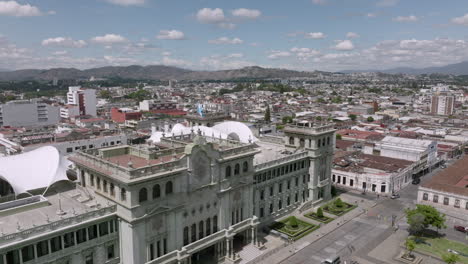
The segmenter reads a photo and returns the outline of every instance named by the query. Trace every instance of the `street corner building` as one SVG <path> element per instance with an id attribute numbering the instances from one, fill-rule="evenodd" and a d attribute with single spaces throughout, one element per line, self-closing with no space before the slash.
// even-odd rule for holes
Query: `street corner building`
<path id="1" fill-rule="evenodd" d="M 331 198 L 331 167 L 335 142 L 335 131 L 331 125 L 307 123 L 291 124 L 284 129 L 284 135 L 255 138 L 246 125 L 237 121 L 210 129 L 197 125 L 187 131 L 180 126 L 172 133 L 157 135 L 145 144 L 113 146 L 80 151 L 68 158 L 72 163 L 58 166 L 60 159 L 43 159 L 34 163 L 41 175 L 23 169 L 0 171 L 3 194 L 0 198 L 0 264 L 41 263 L 147 263 L 237 263 L 242 259 L 238 252 L 247 247 L 262 247 L 256 236 L 259 229 L 296 210 L 305 210 Z M 42 179 L 40 185 L 34 186 L 14 179 L 14 173 L 28 175 L 19 178 Z M 25 164 L 30 162 L 26 153 L 15 156 Z"/>

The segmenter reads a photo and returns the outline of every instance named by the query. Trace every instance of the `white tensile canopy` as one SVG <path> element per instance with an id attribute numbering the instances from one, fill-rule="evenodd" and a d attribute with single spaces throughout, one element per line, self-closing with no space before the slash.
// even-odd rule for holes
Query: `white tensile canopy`
<path id="1" fill-rule="evenodd" d="M 22 154 L 0 158 L 0 177 L 11 185 L 16 195 L 22 194 L 32 190 L 48 187 L 54 183 L 63 180 L 68 180 L 66 173 L 69 162 L 65 158 L 61 156 L 59 152 L 55 147 L 49 146 L 45 146 Z"/>
<path id="2" fill-rule="evenodd" d="M 240 122 L 231 121 L 227 121 L 216 125 L 212 127 L 200 126 L 187 127 L 181 124 L 175 124 L 171 131 L 166 133 L 158 131 L 153 133 L 150 140 L 154 142 L 160 142 L 161 137 L 168 137 L 181 135 L 185 135 L 189 134 L 193 132 L 198 133 L 199 129 L 203 135 L 209 136 L 213 136 L 216 138 L 228 139 L 232 139 L 237 140 L 244 143 L 254 142 L 258 140 L 253 134 L 251 130 L 244 124 Z"/>

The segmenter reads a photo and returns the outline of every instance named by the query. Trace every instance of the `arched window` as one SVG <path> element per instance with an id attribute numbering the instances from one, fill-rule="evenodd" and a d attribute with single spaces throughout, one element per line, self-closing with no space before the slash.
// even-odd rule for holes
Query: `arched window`
<path id="1" fill-rule="evenodd" d="M 231 175 L 231 166 L 227 166 L 226 168 L 226 172 L 225 175 L 226 173 L 226 178 L 230 177 Z"/>
<path id="2" fill-rule="evenodd" d="M 173 185 L 172 181 L 168 181 L 166 184 L 165 189 L 165 193 L 166 195 L 174 193 L 173 192 Z"/>
<path id="3" fill-rule="evenodd" d="M 152 195 L 153 199 L 160 198 L 161 194 L 161 189 L 159 184 L 155 184 L 153 187 L 153 188 L 152 192 L 153 191 Z"/>
<path id="4" fill-rule="evenodd" d="M 199 234 L 198 239 L 202 239 L 204 236 L 204 222 L 203 220 L 199 222 Z"/>
<path id="5" fill-rule="evenodd" d="M 325 146 L 326 144 L 325 138 L 323 138 L 322 146 Z"/>
<path id="6" fill-rule="evenodd" d="M 236 166 L 235 164 L 234 175 L 239 175 L 240 173 L 240 166 L 237 162 Z"/>
<path id="7" fill-rule="evenodd" d="M 301 138 L 300 141 L 300 147 L 305 147 L 305 139 Z"/>
<path id="8" fill-rule="evenodd" d="M 184 239 L 183 237 L 184 241 L 183 239 L 184 246 L 189 244 L 189 229 L 188 227 L 184 227 L 183 235 Z"/>
<path id="9" fill-rule="evenodd" d="M 216 214 L 213 218 L 213 233 L 216 233 L 218 230 L 218 218 Z"/>
<path id="10" fill-rule="evenodd" d="M 321 139 L 318 139 L 318 143 L 317 146 L 320 147 L 321 145 Z"/>
<path id="11" fill-rule="evenodd" d="M 191 229 L 191 242 L 195 242 L 197 240 L 196 233 L 196 224 L 192 224 Z"/>
<path id="12" fill-rule="evenodd" d="M 148 197 L 147 193 L 147 189 L 146 188 L 142 188 L 141 190 L 140 188 L 139 195 L 139 201 L 140 203 L 143 202 L 147 201 Z"/>
<path id="13" fill-rule="evenodd" d="M 207 218 L 206 221 L 206 234 L 208 237 L 211 233 L 211 218 Z"/>
<path id="14" fill-rule="evenodd" d="M 121 201 L 126 201 L 126 190 L 125 188 L 121 188 L 121 190 L 120 197 Z"/>
<path id="15" fill-rule="evenodd" d="M 110 192 L 111 196 L 113 196 L 114 198 L 115 194 L 115 187 L 113 183 L 110 183 Z"/>
<path id="16" fill-rule="evenodd" d="M 289 140 L 289 145 L 294 145 L 294 137 L 290 137 Z"/>
<path id="17" fill-rule="evenodd" d="M 244 173 L 248 171 L 248 166 L 249 168 L 248 163 L 246 160 L 243 164 L 243 171 Z"/>

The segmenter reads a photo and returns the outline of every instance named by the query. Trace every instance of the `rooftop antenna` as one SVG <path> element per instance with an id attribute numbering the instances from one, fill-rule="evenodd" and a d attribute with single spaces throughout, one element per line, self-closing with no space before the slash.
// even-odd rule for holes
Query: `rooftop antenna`
<path id="1" fill-rule="evenodd" d="M 65 215 L 66 213 L 62 210 L 61 201 L 61 196 L 59 192 L 58 195 L 58 203 L 59 207 L 56 213 L 58 215 Z"/>

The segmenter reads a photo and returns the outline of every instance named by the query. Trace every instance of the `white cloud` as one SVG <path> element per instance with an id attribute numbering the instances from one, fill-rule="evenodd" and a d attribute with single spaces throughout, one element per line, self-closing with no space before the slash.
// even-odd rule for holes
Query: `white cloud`
<path id="1" fill-rule="evenodd" d="M 42 41 L 42 45 L 45 46 L 56 46 L 74 48 L 81 48 L 87 45 L 87 43 L 83 40 L 73 40 L 72 38 L 68 37 L 57 37 L 55 38 L 51 38 L 45 39 Z"/>
<path id="2" fill-rule="evenodd" d="M 120 35 L 114 34 L 107 34 L 103 36 L 97 36 L 91 39 L 91 41 L 96 42 L 94 43 L 109 45 L 122 43 L 127 42 L 127 39 Z"/>
<path id="3" fill-rule="evenodd" d="M 348 32 L 346 35 L 347 38 L 359 38 L 360 36 L 360 35 L 354 32 Z"/>
<path id="4" fill-rule="evenodd" d="M 231 39 L 227 37 L 220 37 L 220 38 L 212 40 L 209 40 L 208 43 L 213 44 L 242 44 L 243 42 L 244 41 L 238 38 L 233 38 Z"/>
<path id="5" fill-rule="evenodd" d="M 57 56 L 61 56 L 68 55 L 68 51 L 64 50 L 62 51 L 56 51 L 52 53 L 53 55 Z"/>
<path id="6" fill-rule="evenodd" d="M 318 5 L 323 5 L 327 3 L 329 1 L 325 0 L 312 0 L 312 3 Z"/>
<path id="7" fill-rule="evenodd" d="M 400 22 L 415 22 L 419 20 L 418 17 L 414 16 L 415 15 L 411 15 L 409 16 L 398 16 L 394 18 L 393 17 L 393 21 Z"/>
<path id="8" fill-rule="evenodd" d="M 254 9 L 239 8 L 232 11 L 232 15 L 235 17 L 250 19 L 255 19 L 261 16 L 261 11 Z"/>
<path id="9" fill-rule="evenodd" d="M 367 13 L 366 16 L 370 18 L 374 18 L 378 16 L 377 15 L 376 13 Z"/>
<path id="10" fill-rule="evenodd" d="M 118 5 L 125 6 L 139 5 L 143 5 L 145 2 L 145 0 L 106 0 L 107 2 Z"/>
<path id="11" fill-rule="evenodd" d="M 272 50 L 272 51 L 268 52 L 270 53 L 267 57 L 267 58 L 272 59 L 277 59 L 281 58 L 290 57 L 291 55 L 291 53 L 287 51 Z"/>
<path id="12" fill-rule="evenodd" d="M 217 24 L 220 28 L 227 29 L 232 29 L 236 28 L 236 24 L 227 22 L 224 22 Z"/>
<path id="13" fill-rule="evenodd" d="M 161 53 L 161 55 L 167 57 L 172 55 L 172 53 L 168 51 L 165 51 Z"/>
<path id="14" fill-rule="evenodd" d="M 397 3 L 398 5 L 399 0 L 381 0 L 376 3 L 376 5 L 380 7 L 384 7 L 395 6 Z"/>
<path id="15" fill-rule="evenodd" d="M 212 24 L 216 24 L 221 23 L 225 21 L 224 11 L 222 9 L 218 8 L 210 9 L 212 8 L 203 8 L 198 11 L 196 15 L 197 20 L 202 23 Z"/>
<path id="16" fill-rule="evenodd" d="M 310 32 L 312 33 L 307 33 L 305 34 L 305 38 L 312 39 L 322 39 L 326 37 L 326 35 L 324 33 L 320 32 Z"/>
<path id="17" fill-rule="evenodd" d="M 468 13 L 466 14 L 465 15 L 460 17 L 456 17 L 451 20 L 452 22 L 453 23 L 461 25 L 468 26 Z"/>
<path id="18" fill-rule="evenodd" d="M 20 17 L 35 16 L 39 16 L 44 14 L 36 7 L 29 4 L 25 4 L 23 5 L 15 1 L 0 1 L 0 15 L 13 16 Z"/>
<path id="19" fill-rule="evenodd" d="M 256 63 L 239 59 L 243 57 L 243 54 L 239 53 L 230 54 L 225 56 L 218 55 L 214 55 L 207 57 L 201 57 L 199 64 L 202 69 L 217 70 L 236 69 L 256 65 Z"/>
<path id="20" fill-rule="evenodd" d="M 161 30 L 159 34 L 155 37 L 158 39 L 177 40 L 181 40 L 185 38 L 185 36 L 183 32 L 176 30 Z"/>
<path id="21" fill-rule="evenodd" d="M 337 50 L 346 51 L 352 50 L 354 49 L 354 45 L 353 45 L 352 41 L 348 40 L 339 40 L 335 46 L 333 47 Z"/>
<path id="22" fill-rule="evenodd" d="M 194 64 L 186 60 L 173 58 L 167 57 L 163 57 L 162 63 L 165 65 L 175 66 L 182 67 L 188 67 L 193 65 Z"/>
<path id="23" fill-rule="evenodd" d="M 302 61 L 307 61 L 309 58 L 314 57 L 320 55 L 320 52 L 314 49 L 306 48 L 302 48 L 294 47 L 290 49 L 290 52 L 294 54 L 297 58 L 298 59 Z"/>

